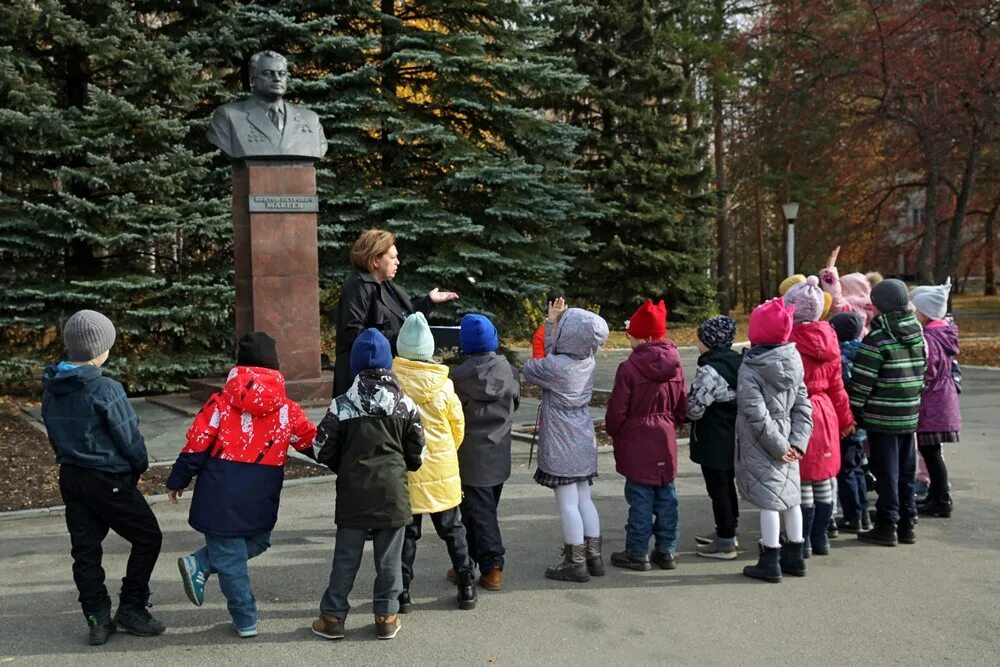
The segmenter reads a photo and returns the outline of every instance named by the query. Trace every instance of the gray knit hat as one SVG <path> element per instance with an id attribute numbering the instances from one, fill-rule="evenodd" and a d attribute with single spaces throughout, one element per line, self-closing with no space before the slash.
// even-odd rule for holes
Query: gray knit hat
<path id="1" fill-rule="evenodd" d="M 907 310 L 909 305 L 909 294 L 905 283 L 897 279 L 888 279 L 882 281 L 872 289 L 871 296 L 871 300 L 873 304 L 880 312 L 885 313 Z"/>
<path id="2" fill-rule="evenodd" d="M 91 310 L 81 310 L 70 317 L 65 325 L 63 333 L 64 343 L 68 353 L 68 362 L 82 362 L 91 360 L 110 350 L 116 340 L 116 330 L 111 320 L 101 313 Z"/>

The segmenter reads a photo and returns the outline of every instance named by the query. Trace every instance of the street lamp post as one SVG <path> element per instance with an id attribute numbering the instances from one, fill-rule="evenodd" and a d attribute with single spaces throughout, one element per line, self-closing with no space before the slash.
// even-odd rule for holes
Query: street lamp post
<path id="1" fill-rule="evenodd" d="M 794 261 L 795 257 L 795 223 L 798 214 L 799 204 L 795 202 L 787 202 L 782 207 L 787 224 L 787 276 L 795 275 L 795 265 Z"/>

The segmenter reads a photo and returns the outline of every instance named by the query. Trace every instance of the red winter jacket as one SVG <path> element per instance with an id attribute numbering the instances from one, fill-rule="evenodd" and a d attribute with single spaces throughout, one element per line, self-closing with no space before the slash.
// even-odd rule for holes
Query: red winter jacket
<path id="1" fill-rule="evenodd" d="M 248 536 L 272 529 L 275 524 L 288 446 L 309 453 L 317 430 L 296 403 L 288 399 L 285 393 L 285 379 L 279 371 L 258 367 L 236 366 L 230 373 L 222 392 L 211 396 L 195 419 L 187 434 L 187 442 L 174 465 L 166 484 L 168 489 L 185 489 L 193 477 L 198 477 L 188 522 L 199 532 L 221 536 Z"/>
<path id="2" fill-rule="evenodd" d="M 543 325 L 536 329 L 532 339 L 532 359 L 538 359 L 546 357 L 545 342 L 545 331 L 546 327 Z"/>
<path id="3" fill-rule="evenodd" d="M 613 440 L 616 470 L 630 481 L 659 487 L 671 483 L 676 479 L 678 458 L 676 436 L 676 426 L 684 421 L 687 411 L 687 396 L 684 376 L 677 348 L 672 341 L 660 340 L 638 346 L 619 367 L 606 412 L 606 430 Z"/>
<path id="4" fill-rule="evenodd" d="M 836 334 L 830 324 L 825 321 L 798 323 L 792 329 L 789 341 L 794 342 L 801 358 L 804 370 L 804 381 L 812 407 L 813 431 L 804 457 L 800 463 L 801 481 L 820 481 L 832 478 L 838 474 L 841 465 L 840 446 L 840 433 L 855 423 L 843 382 L 839 343 Z"/>

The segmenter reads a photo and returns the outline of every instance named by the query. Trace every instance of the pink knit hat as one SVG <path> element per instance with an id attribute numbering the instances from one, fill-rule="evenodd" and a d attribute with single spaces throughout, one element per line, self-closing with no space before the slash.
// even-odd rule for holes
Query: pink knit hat
<path id="1" fill-rule="evenodd" d="M 771 345 L 787 343 L 792 328 L 795 306 L 785 304 L 781 297 L 766 301 L 755 308 L 751 314 L 748 329 L 748 334 L 751 345 Z"/>
<path id="2" fill-rule="evenodd" d="M 819 279 L 812 275 L 807 278 L 805 282 L 794 285 L 784 295 L 784 304 L 794 306 L 794 323 L 818 321 L 823 313 L 825 303 L 823 293 L 819 286 Z"/>
<path id="3" fill-rule="evenodd" d="M 867 276 L 861 273 L 852 273 L 841 277 L 840 281 L 844 299 L 850 306 L 853 311 L 862 314 L 865 318 L 867 328 L 874 316 L 871 300 L 871 285 Z"/>

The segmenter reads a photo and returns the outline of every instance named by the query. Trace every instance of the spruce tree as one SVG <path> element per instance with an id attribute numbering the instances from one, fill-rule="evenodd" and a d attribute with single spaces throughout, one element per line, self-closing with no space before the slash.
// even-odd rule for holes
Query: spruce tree
<path id="1" fill-rule="evenodd" d="M 60 325 L 75 309 L 90 308 L 105 312 L 115 323 L 119 334 L 109 368 L 128 382 L 132 391 L 181 388 L 184 377 L 220 370 L 231 350 L 232 267 L 227 200 L 220 199 L 221 175 L 208 160 L 204 115 L 197 112 L 207 86 L 199 63 L 161 32 L 170 17 L 118 0 L 96 3 L 14 0 L 0 5 L 0 110 L 0 274 L 6 287 L 0 306 L 5 377 L 22 377 L 61 354 Z"/>
<path id="2" fill-rule="evenodd" d="M 701 106 L 684 70 L 684 48 L 692 38 L 684 28 L 683 13 L 689 9 L 683 0 L 575 0 L 573 11 L 556 16 L 561 35 L 554 48 L 574 57 L 577 71 L 587 76 L 590 84 L 580 93 L 562 101 L 554 99 L 553 104 L 573 124 L 588 131 L 581 145 L 589 187 L 605 213 L 589 225 L 588 247 L 577 258 L 567 286 L 570 293 L 599 306 L 612 325 L 620 325 L 646 297 L 665 298 L 673 320 L 693 322 L 708 313 L 714 293 L 710 271 L 712 196 L 708 191 L 707 142 L 704 130 L 696 118 Z"/>

